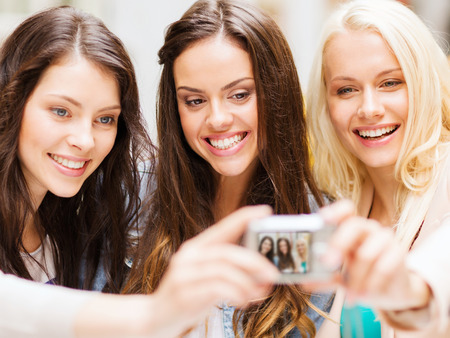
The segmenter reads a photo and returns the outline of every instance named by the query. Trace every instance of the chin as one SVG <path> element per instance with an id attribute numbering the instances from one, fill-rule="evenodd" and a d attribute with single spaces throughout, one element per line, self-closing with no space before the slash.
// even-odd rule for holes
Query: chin
<path id="1" fill-rule="evenodd" d="M 245 171 L 243 170 L 241 171 L 217 171 L 221 176 L 228 177 L 233 178 L 231 177 L 236 177 L 242 175 Z"/>
<path id="2" fill-rule="evenodd" d="M 77 189 L 68 189 L 63 191 L 60 189 L 48 190 L 56 196 L 58 197 L 65 198 L 69 198 L 73 197 L 79 192 L 81 187 Z"/>

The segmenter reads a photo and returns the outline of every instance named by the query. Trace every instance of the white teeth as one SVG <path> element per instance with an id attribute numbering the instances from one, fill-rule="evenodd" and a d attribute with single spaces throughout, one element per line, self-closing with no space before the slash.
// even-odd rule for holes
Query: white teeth
<path id="1" fill-rule="evenodd" d="M 387 127 L 373 130 L 358 130 L 359 135 L 366 138 L 369 137 L 379 137 L 386 134 L 390 133 L 398 127 L 395 126 L 389 126 L 391 127 Z"/>
<path id="2" fill-rule="evenodd" d="M 215 148 L 217 149 L 224 150 L 232 147 L 238 143 L 243 139 L 245 134 L 240 134 L 229 138 L 221 139 L 218 140 L 214 139 L 208 139 L 210 144 Z"/>
<path id="3" fill-rule="evenodd" d="M 61 165 L 71 169 L 79 169 L 83 167 L 85 165 L 86 161 L 76 161 L 68 160 L 53 154 L 51 154 L 51 158 Z"/>

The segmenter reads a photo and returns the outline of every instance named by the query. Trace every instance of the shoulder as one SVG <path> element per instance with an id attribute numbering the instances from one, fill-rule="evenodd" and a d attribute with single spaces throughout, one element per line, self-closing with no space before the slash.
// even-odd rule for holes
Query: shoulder
<path id="1" fill-rule="evenodd" d="M 319 293 L 315 293 L 311 294 L 310 301 L 316 308 L 322 311 L 327 314 L 329 313 L 333 304 L 335 294 L 332 292 L 321 292 Z M 314 323 L 316 327 L 316 330 L 319 330 L 324 320 L 324 316 L 316 311 L 310 306 L 309 306 L 307 311 L 307 315 Z"/>

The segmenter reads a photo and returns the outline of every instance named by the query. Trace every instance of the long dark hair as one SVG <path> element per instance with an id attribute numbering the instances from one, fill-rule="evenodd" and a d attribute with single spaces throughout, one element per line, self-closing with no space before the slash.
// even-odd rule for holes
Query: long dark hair
<path id="1" fill-rule="evenodd" d="M 271 250 L 267 253 L 263 255 L 272 262 L 274 262 L 274 257 L 275 253 L 274 242 L 273 238 L 269 236 L 264 236 L 260 241 L 258 249 L 259 252 L 261 252 L 262 247 L 263 243 L 268 239 L 271 244 Z"/>
<path id="2" fill-rule="evenodd" d="M 286 238 L 282 237 L 277 240 L 277 248 L 278 264 L 278 268 L 281 270 L 290 268 L 295 269 L 295 265 L 294 260 L 291 253 L 291 244 L 289 240 Z M 287 246 L 287 253 L 285 254 L 281 252 L 280 248 L 280 244 L 281 242 L 285 242 Z"/>
<path id="3" fill-rule="evenodd" d="M 213 211 L 218 184 L 211 166 L 191 149 L 183 134 L 177 104 L 173 70 L 174 61 L 185 50 L 194 43 L 220 34 L 237 43 L 249 53 L 252 63 L 257 96 L 259 161 L 242 204 L 270 204 L 277 214 L 310 213 L 308 198 L 309 192 L 320 206 L 322 200 L 311 175 L 301 89 L 291 51 L 280 29 L 269 16 L 245 2 L 216 0 L 212 1 L 197 1 L 180 19 L 169 26 L 166 32 L 164 45 L 159 52 L 160 63 L 163 67 L 159 89 L 157 121 L 160 150 L 158 154 L 157 177 L 157 187 L 150 203 L 149 222 L 129 282 L 126 287 L 126 292 L 152 292 L 158 285 L 171 257 L 184 241 L 193 237 L 215 221 Z M 302 332 L 313 333 L 314 327 L 305 314 L 307 307 L 306 298 L 298 286 L 280 286 L 275 288 L 271 296 L 260 304 L 252 305 L 241 312 L 246 336 L 284 335 L 297 325 Z"/>
<path id="4" fill-rule="evenodd" d="M 145 130 L 145 125 L 141 114 L 134 68 L 126 51 L 120 40 L 104 26 L 100 20 L 75 8 L 63 6 L 46 10 L 30 17 L 20 24 L 4 43 L 0 52 L 0 252 L 0 266 L 2 271 L 31 279 L 20 254 L 23 249 L 22 238 L 25 221 L 31 216 L 43 235 L 48 235 L 53 248 L 56 271 L 56 283 L 61 285 L 88 289 L 92 287 L 96 271 L 100 265 L 104 266 L 108 281 L 105 290 L 118 292 L 125 277 L 124 261 L 128 244 L 125 236 L 139 206 L 138 194 L 139 180 L 137 164 L 139 154 L 150 153 L 152 147 Z M 120 90 L 121 113 L 119 117 L 117 135 L 113 148 L 98 168 L 84 183 L 80 191 L 71 198 L 60 198 L 48 192 L 35 214 L 18 158 L 18 138 L 25 104 L 45 70 L 60 59 L 75 53 L 80 55 L 114 76 Z M 80 286 L 79 277 L 82 266 L 86 277 Z"/>

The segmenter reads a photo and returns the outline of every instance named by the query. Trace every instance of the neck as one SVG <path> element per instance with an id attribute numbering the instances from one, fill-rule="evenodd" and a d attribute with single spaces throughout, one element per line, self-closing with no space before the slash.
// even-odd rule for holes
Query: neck
<path id="1" fill-rule="evenodd" d="M 243 198 L 248 189 L 249 182 L 253 171 L 249 172 L 239 176 L 230 177 L 220 176 L 219 188 L 216 197 L 215 203 L 214 214 L 215 220 L 218 221 L 228 215 L 242 206 L 243 202 Z"/>
<path id="2" fill-rule="evenodd" d="M 30 216 L 27 219 L 22 236 L 22 240 L 23 248 L 26 252 L 32 252 L 39 248 L 41 244 L 41 238 L 42 238 L 41 234 L 39 230 L 36 226 L 34 219 Z"/>
<path id="3" fill-rule="evenodd" d="M 395 202 L 395 194 L 400 184 L 395 179 L 393 170 L 378 169 L 368 168 L 370 178 L 373 184 L 374 190 L 370 213 L 368 217 L 376 220 L 386 226 L 392 226 L 395 222 L 396 217 Z"/>

